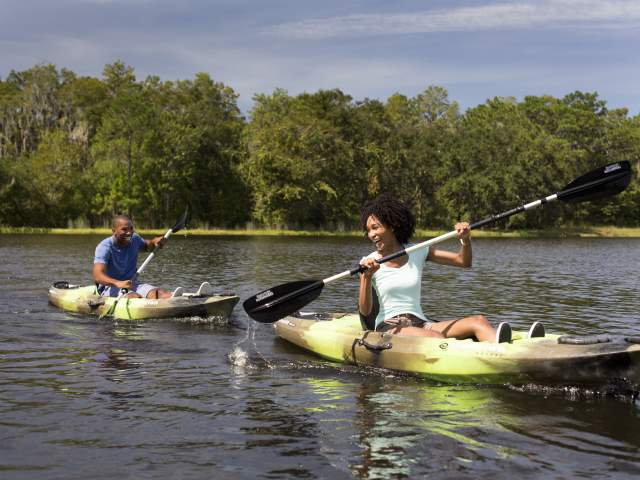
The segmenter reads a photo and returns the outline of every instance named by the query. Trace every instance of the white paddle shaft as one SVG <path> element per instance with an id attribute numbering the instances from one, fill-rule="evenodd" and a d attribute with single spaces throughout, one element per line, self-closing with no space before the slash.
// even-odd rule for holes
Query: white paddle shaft
<path id="1" fill-rule="evenodd" d="M 140 274 L 141 274 L 144 269 L 147 265 L 152 259 L 155 255 L 155 252 L 157 247 L 154 247 L 153 251 L 150 253 L 142 264 L 138 269 L 135 274 L 134 279 Z M 174 229 L 169 229 L 165 234 L 164 236 L 164 240 L 168 239 L 171 234 L 172 234 L 173 230 Z"/>
<path id="2" fill-rule="evenodd" d="M 428 247 L 456 237 L 457 233 L 455 230 L 420 243 L 411 246 L 405 249 L 377 260 L 380 264 L 390 260 L 420 249 Z M 491 217 L 483 222 L 491 223 L 507 216 L 520 212 L 538 207 L 546 203 L 557 200 L 558 194 L 554 194 L 521 206 L 500 216 Z M 354 274 L 359 270 L 353 269 L 345 271 L 322 280 L 325 285 L 332 282 L 336 281 Z"/>

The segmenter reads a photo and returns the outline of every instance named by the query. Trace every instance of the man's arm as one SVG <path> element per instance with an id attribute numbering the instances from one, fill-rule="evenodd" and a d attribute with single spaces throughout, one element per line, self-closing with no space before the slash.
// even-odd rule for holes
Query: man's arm
<path id="1" fill-rule="evenodd" d="M 110 286 L 114 286 L 120 289 L 125 288 L 130 289 L 132 286 L 131 280 L 124 280 L 120 281 L 109 276 L 106 274 L 107 268 L 106 264 L 102 263 L 94 263 L 93 270 L 92 272 L 94 281 L 102 285 Z"/>
<path id="2" fill-rule="evenodd" d="M 163 246 L 164 242 L 164 236 L 158 236 L 156 237 L 155 237 L 151 240 L 145 240 L 143 239 L 144 244 L 143 244 L 141 249 L 145 251 L 150 251 L 157 247 L 161 248 Z"/>

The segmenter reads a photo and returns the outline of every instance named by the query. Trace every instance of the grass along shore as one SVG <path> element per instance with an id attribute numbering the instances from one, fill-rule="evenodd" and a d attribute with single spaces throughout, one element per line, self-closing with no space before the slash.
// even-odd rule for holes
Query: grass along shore
<path id="1" fill-rule="evenodd" d="M 607 226 L 597 227 L 572 227 L 535 230 L 474 230 L 472 236 L 478 238 L 610 238 L 640 238 L 640 228 L 627 228 Z M 187 229 L 178 233 L 182 235 L 205 236 L 292 236 L 315 237 L 360 237 L 364 234 L 359 231 L 292 230 L 278 229 Z M 0 234 L 42 234 L 65 235 L 98 235 L 107 236 L 111 235 L 111 230 L 106 228 L 91 229 L 87 228 L 48 228 L 26 227 L 0 227 Z M 415 237 L 426 238 L 435 237 L 448 231 L 442 230 L 417 229 Z M 136 231 L 143 235 L 163 235 L 167 230 L 153 229 L 140 229 Z"/>

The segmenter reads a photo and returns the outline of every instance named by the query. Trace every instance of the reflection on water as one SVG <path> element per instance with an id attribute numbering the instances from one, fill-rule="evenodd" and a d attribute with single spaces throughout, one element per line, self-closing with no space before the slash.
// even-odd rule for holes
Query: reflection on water
<path id="1" fill-rule="evenodd" d="M 352 455 L 348 468 L 357 478 L 405 478 L 446 473 L 456 477 L 477 476 L 478 472 L 500 475 L 506 471 L 537 476 L 546 470 L 571 477 L 578 472 L 591 476 L 615 471 L 619 474 L 640 473 L 637 457 L 640 452 L 640 439 L 630 425 L 638 422 L 638 406 L 630 402 L 620 403 L 603 398 L 568 400 L 557 392 L 542 402 L 539 395 L 492 388 L 425 384 L 411 379 L 374 376 L 359 382 L 307 377 L 304 381 L 316 397 L 318 406 L 310 410 L 322 417 L 323 435 L 335 431 L 327 443 L 332 444 L 352 427 L 359 446 L 357 455 Z M 612 423 L 602 419 L 610 409 L 617 409 L 617 421 Z M 352 395 L 355 401 L 352 418 L 348 413 Z"/>
<path id="2" fill-rule="evenodd" d="M 213 319 L 190 321 L 113 322 L 66 314 L 46 304 L 47 285 L 54 280 L 89 281 L 91 256 L 99 237 L 0 236 L 0 468 L 3 478 L 377 478 L 633 478 L 640 474 L 640 403 L 622 390 L 612 397 L 601 392 L 529 386 L 487 388 L 473 385 L 441 385 L 383 371 L 334 364 L 317 358 L 274 338 L 272 326 L 250 322 L 238 306 L 228 323 Z M 474 242 L 474 269 L 460 270 L 428 265 L 425 271 L 423 304 L 433 318 L 443 319 L 470 313 L 484 313 L 494 322 L 506 320 L 520 328 L 542 319 L 550 330 L 579 334 L 614 333 L 627 335 L 640 333 L 640 296 L 637 270 L 640 240 L 478 240 Z M 194 287 L 206 279 L 222 290 L 236 291 L 243 299 L 264 288 L 288 281 L 324 277 L 345 270 L 371 248 L 360 239 L 200 238 L 177 236 L 145 270 L 145 279 L 160 285 Z M 327 286 L 309 309 L 329 311 L 354 311 L 357 280 L 347 279 Z"/>

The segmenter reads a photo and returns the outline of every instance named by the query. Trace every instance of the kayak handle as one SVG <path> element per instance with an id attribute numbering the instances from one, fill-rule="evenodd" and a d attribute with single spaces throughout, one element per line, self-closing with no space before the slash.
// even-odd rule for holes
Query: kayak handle
<path id="1" fill-rule="evenodd" d="M 364 339 L 358 339 L 356 343 L 360 346 L 364 346 L 366 348 L 371 351 L 380 351 L 387 350 L 392 348 L 392 344 L 390 342 L 386 342 L 381 344 L 373 344 L 369 342 Z"/>

